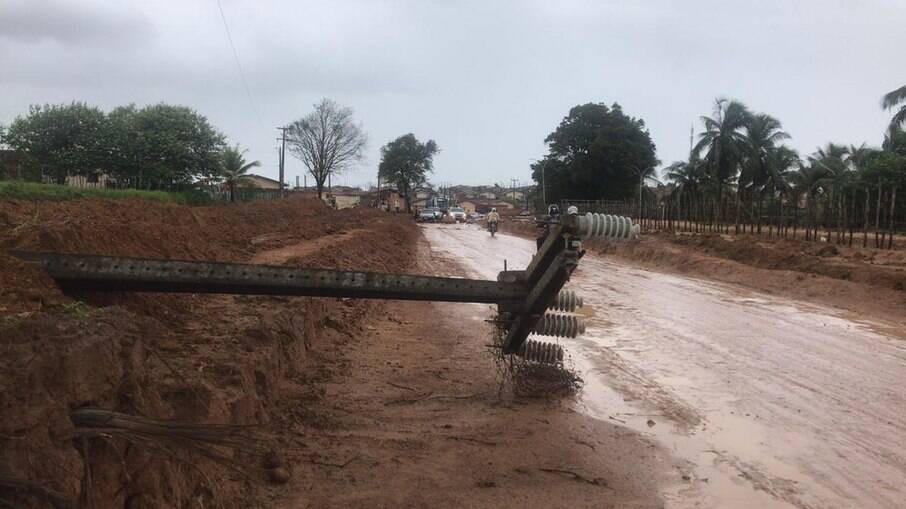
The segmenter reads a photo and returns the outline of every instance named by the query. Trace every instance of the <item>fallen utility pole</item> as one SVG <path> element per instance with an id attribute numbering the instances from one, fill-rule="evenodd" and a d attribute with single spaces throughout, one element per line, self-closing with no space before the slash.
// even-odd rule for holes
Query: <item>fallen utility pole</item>
<path id="1" fill-rule="evenodd" d="M 285 266 L 196 261 L 181 261 L 139 258 L 31 252 L 12 252 L 22 260 L 38 263 L 65 290 L 240 294 L 414 300 L 460 302 L 495 303 L 520 300 L 527 293 L 523 284 L 492 281 L 399 274 L 300 268 Z"/>
<path id="2" fill-rule="evenodd" d="M 546 237 L 526 270 L 502 271 L 496 281 L 400 274 L 335 270 L 203 261 L 184 261 L 58 253 L 12 252 L 16 256 L 28 262 L 40 264 L 64 291 L 116 291 L 274 295 L 489 303 L 498 305 L 498 322 L 507 331 L 502 347 L 505 353 L 518 355 L 530 334 L 575 337 L 583 328 L 578 318 L 548 313 L 549 309 L 564 310 L 564 302 L 579 302 L 574 295 L 560 293 L 582 256 L 581 238 L 606 238 L 623 239 L 637 236 L 638 228 L 628 218 L 595 214 L 569 215 L 545 224 Z M 558 358 L 548 350 L 544 358 Z"/>

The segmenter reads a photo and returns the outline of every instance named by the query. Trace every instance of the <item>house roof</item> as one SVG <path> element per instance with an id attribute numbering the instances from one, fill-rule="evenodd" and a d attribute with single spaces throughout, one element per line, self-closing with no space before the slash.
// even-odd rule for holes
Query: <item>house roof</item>
<path id="1" fill-rule="evenodd" d="M 248 173 L 250 174 L 241 175 L 240 179 L 257 179 L 261 180 L 266 181 L 275 185 L 279 185 L 280 184 L 278 180 L 269 178 L 261 175 Z"/>

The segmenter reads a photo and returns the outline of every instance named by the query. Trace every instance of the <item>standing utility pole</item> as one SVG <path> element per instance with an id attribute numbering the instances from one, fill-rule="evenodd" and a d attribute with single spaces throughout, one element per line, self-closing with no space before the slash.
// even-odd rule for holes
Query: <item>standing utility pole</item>
<path id="1" fill-rule="evenodd" d="M 281 196 L 284 195 L 284 170 L 285 152 L 286 132 L 289 127 L 278 127 L 276 128 L 282 131 L 281 142 L 282 142 L 280 155 L 279 162 L 279 176 L 280 188 Z"/>

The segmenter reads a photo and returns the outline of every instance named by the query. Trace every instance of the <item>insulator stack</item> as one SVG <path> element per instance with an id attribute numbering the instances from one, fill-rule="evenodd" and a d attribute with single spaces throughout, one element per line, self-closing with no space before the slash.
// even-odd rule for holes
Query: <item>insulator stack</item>
<path id="1" fill-rule="evenodd" d="M 639 225 L 633 225 L 629 217 L 592 213 L 588 213 L 582 216 L 578 216 L 577 220 L 578 230 L 577 234 L 581 237 L 588 239 L 595 238 L 604 238 L 623 239 L 636 237 L 639 233 Z"/>
<path id="2" fill-rule="evenodd" d="M 549 308 L 550 309 L 555 311 L 572 312 L 583 306 L 583 299 L 575 292 L 571 290 L 561 290 Z"/>
<path id="3" fill-rule="evenodd" d="M 525 360 L 545 364 L 555 365 L 563 362 L 564 355 L 564 351 L 561 346 L 550 342 L 540 341 L 533 339 L 527 339 L 516 353 Z"/>
<path id="4" fill-rule="evenodd" d="M 533 332 L 540 335 L 562 337 L 574 338 L 585 332 L 585 328 L 584 321 L 580 318 L 572 315 L 550 314 L 545 314 L 536 324 Z"/>

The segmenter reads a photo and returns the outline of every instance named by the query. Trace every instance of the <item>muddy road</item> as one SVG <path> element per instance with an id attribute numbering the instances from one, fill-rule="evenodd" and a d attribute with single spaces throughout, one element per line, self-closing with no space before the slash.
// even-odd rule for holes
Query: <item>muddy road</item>
<path id="1" fill-rule="evenodd" d="M 842 314 L 831 309 L 741 289 L 735 286 L 643 270 L 590 254 L 583 259 L 569 286 L 580 293 L 590 308 L 586 335 L 563 343 L 587 383 L 575 407 L 593 418 L 620 424 L 656 439 L 689 468 L 684 480 L 663 493 L 668 507 L 800 507 L 804 508 L 903 507 L 906 490 L 906 343 L 892 324 Z M 422 229 L 433 250 L 457 261 L 475 276 L 494 279 L 506 262 L 510 269 L 526 267 L 534 251 L 533 241 L 503 234 L 494 239 L 474 225 L 428 225 Z"/>

